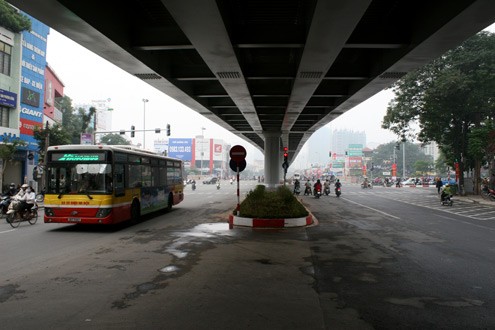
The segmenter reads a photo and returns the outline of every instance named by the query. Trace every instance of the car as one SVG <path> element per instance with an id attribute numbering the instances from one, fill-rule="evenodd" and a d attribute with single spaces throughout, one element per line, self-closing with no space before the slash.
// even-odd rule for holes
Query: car
<path id="1" fill-rule="evenodd" d="M 210 177 L 203 181 L 203 184 L 216 184 L 218 180 L 218 178 L 216 177 Z"/>
<path id="2" fill-rule="evenodd" d="M 404 186 L 409 186 L 414 185 L 421 184 L 421 179 L 417 178 L 410 178 L 400 183 Z"/>
<path id="3" fill-rule="evenodd" d="M 457 183 L 455 179 L 451 177 L 450 179 L 444 178 L 441 179 L 444 186 L 445 185 L 448 183 L 450 185 L 456 185 Z"/>

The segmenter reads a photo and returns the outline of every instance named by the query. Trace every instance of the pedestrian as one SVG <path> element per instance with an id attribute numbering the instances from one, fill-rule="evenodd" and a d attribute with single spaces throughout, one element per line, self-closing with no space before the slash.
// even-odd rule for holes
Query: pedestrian
<path id="1" fill-rule="evenodd" d="M 443 185 L 443 183 L 440 177 L 437 177 L 436 179 L 436 183 L 437 193 L 440 194 L 441 189 Z"/>

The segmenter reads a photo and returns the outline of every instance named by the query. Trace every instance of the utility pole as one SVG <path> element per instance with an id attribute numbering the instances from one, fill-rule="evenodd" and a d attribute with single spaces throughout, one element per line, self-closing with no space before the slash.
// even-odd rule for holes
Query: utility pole
<path id="1" fill-rule="evenodd" d="M 143 149 L 146 149 L 146 144 L 145 140 L 146 134 L 146 128 L 145 124 L 146 120 L 145 121 L 146 115 L 145 117 L 146 103 L 150 100 L 146 99 L 142 99 L 143 103 Z"/>
<path id="2" fill-rule="evenodd" d="M 406 167 L 405 158 L 405 142 L 403 142 L 403 148 L 402 146 L 403 156 L 403 178 L 407 177 L 406 176 L 406 172 L 405 171 Z"/>

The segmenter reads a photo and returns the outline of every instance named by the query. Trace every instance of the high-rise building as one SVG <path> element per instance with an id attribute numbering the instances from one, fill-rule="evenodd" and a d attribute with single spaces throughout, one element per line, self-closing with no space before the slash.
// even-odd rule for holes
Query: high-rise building
<path id="1" fill-rule="evenodd" d="M 433 157 L 433 161 L 435 162 L 438 159 L 439 155 L 439 149 L 437 143 L 434 141 L 431 142 L 423 146 L 422 145 L 422 149 L 425 154 L 425 155 L 429 155 Z"/>
<path id="2" fill-rule="evenodd" d="M 336 153 L 338 155 L 344 155 L 348 148 L 350 144 L 360 144 L 366 147 L 366 134 L 364 131 L 358 132 L 353 131 L 345 129 L 346 130 L 334 130 L 333 132 L 331 142 L 332 140 L 331 149 L 332 153 Z"/>
<path id="3" fill-rule="evenodd" d="M 310 163 L 325 166 L 329 161 L 329 153 L 331 150 L 331 129 L 327 127 L 323 127 L 316 131 L 308 140 L 306 144 L 308 147 L 308 159 Z"/>

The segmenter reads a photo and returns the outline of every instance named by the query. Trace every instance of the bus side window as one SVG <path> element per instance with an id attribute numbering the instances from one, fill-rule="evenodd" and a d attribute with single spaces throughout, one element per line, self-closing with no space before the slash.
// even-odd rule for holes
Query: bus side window
<path id="1" fill-rule="evenodd" d="M 125 186 L 124 177 L 125 179 L 124 172 L 124 165 L 122 164 L 115 164 L 114 172 L 113 185 L 114 190 L 116 196 L 121 196 L 125 195 Z"/>

